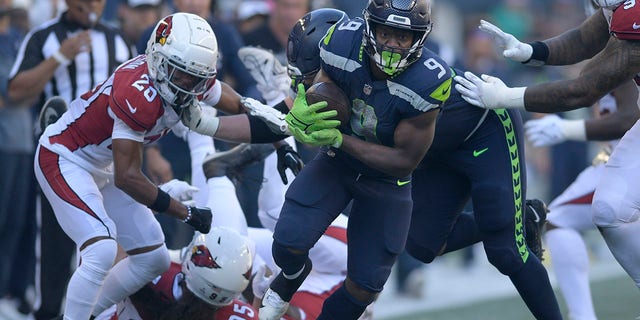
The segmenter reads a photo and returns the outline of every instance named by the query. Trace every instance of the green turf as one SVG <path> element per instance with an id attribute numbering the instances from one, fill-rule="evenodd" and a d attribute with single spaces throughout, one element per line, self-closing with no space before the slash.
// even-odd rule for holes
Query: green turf
<path id="1" fill-rule="evenodd" d="M 534 319 L 522 301 L 519 297 L 512 297 L 503 299 L 486 301 L 453 308 L 414 314 L 409 316 L 388 319 L 390 320 L 460 320 L 464 319 L 481 320 L 529 320 Z M 640 314 L 640 292 L 633 284 L 632 280 L 624 275 L 614 278 L 592 283 L 592 292 L 597 315 L 601 320 L 636 319 Z M 556 291 L 564 317 L 568 319 L 565 305 L 558 291 Z"/>

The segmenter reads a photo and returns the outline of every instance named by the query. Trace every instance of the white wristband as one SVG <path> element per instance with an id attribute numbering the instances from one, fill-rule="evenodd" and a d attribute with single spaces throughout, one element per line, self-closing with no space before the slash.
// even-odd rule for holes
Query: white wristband
<path id="1" fill-rule="evenodd" d="M 525 109 L 524 98 L 524 94 L 526 90 L 526 87 L 517 87 L 513 88 L 508 88 L 503 92 L 503 97 L 502 101 L 505 108 L 512 108 Z"/>
<path id="2" fill-rule="evenodd" d="M 214 116 L 205 116 L 204 113 L 198 124 L 193 130 L 201 134 L 213 137 L 214 138 L 219 126 L 219 118 Z"/>
<path id="3" fill-rule="evenodd" d="M 587 141 L 586 131 L 585 120 L 566 120 L 562 122 L 562 130 L 567 140 L 582 141 Z"/>
<path id="4" fill-rule="evenodd" d="M 59 50 L 53 53 L 52 56 L 60 65 L 64 67 L 68 66 L 71 62 L 72 61 L 62 54 Z"/>

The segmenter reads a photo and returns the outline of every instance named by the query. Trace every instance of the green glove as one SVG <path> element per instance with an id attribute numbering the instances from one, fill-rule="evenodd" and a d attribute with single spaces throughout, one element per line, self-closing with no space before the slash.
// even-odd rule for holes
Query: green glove
<path id="1" fill-rule="evenodd" d="M 293 106 L 289 113 L 284 117 L 293 136 L 293 128 L 296 128 L 305 132 L 310 132 L 324 129 L 337 128 L 340 124 L 340 120 L 326 120 L 337 115 L 337 111 L 331 110 L 317 113 L 317 111 L 326 107 L 328 102 L 323 101 L 308 105 L 306 100 L 304 88 L 304 84 L 299 84 L 296 98 L 294 101 Z"/>
<path id="2" fill-rule="evenodd" d="M 311 132 L 310 136 L 313 141 L 320 143 L 319 145 L 324 145 L 331 146 L 335 148 L 340 148 L 343 142 L 343 138 L 342 134 L 339 130 L 335 128 L 325 129 Z"/>

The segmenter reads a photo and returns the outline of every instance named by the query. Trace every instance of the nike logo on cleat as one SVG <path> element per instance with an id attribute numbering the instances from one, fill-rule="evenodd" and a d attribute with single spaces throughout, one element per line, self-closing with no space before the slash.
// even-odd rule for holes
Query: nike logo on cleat
<path id="1" fill-rule="evenodd" d="M 477 157 L 481 155 L 487 151 L 488 151 L 489 147 L 478 150 L 474 150 L 473 153 L 473 157 Z"/>
<path id="2" fill-rule="evenodd" d="M 411 180 L 403 181 L 402 181 L 398 179 L 396 182 L 398 186 L 403 186 L 411 182 Z"/>

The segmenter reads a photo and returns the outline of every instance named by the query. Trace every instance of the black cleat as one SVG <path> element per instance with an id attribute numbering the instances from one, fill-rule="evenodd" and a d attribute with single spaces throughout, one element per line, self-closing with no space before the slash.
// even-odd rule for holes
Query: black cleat
<path id="1" fill-rule="evenodd" d="M 237 181 L 242 171 L 248 166 L 264 159 L 275 150 L 273 144 L 249 144 L 243 143 L 229 150 L 212 154 L 205 157 L 202 167 L 206 179 L 217 177 L 227 176 L 233 181 Z"/>
<path id="2" fill-rule="evenodd" d="M 542 229 L 546 221 L 547 214 L 549 211 L 546 205 L 542 200 L 536 199 L 526 199 L 524 222 L 525 230 L 525 237 L 526 243 L 530 250 L 537 256 L 540 261 L 544 260 L 543 256 L 544 250 L 542 246 Z"/>
<path id="3" fill-rule="evenodd" d="M 68 108 L 67 102 L 59 96 L 55 96 L 48 99 L 43 106 L 40 111 L 38 119 L 38 127 L 36 130 L 37 137 L 43 133 L 47 126 L 57 121 Z"/>

